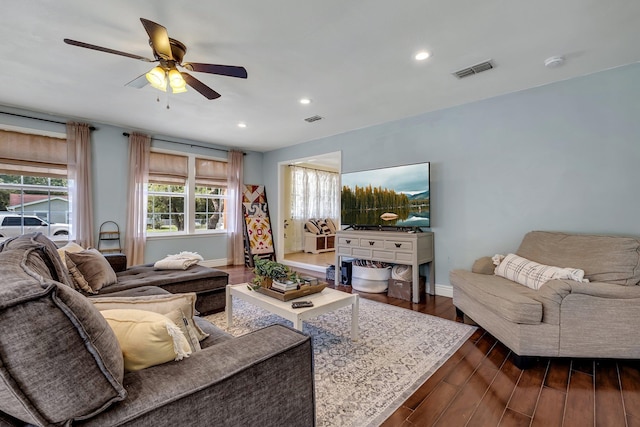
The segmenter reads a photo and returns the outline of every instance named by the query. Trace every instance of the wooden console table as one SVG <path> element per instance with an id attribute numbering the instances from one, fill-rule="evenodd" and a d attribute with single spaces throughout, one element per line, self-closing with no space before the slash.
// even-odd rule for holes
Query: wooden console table
<path id="1" fill-rule="evenodd" d="M 417 232 L 413 233 L 396 231 L 341 230 L 337 230 L 336 235 L 336 272 L 340 271 L 342 257 L 379 261 L 397 264 L 412 265 L 413 302 L 418 303 L 420 299 L 419 290 L 419 269 L 421 264 L 427 264 L 429 272 L 427 280 L 427 293 L 435 295 L 434 241 L 433 232 Z M 340 277 L 337 272 L 336 277 Z"/>

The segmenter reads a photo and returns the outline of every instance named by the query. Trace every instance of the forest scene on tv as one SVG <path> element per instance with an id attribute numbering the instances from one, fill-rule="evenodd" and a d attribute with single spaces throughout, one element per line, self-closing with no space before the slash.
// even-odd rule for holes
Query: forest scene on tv
<path id="1" fill-rule="evenodd" d="M 342 174 L 341 209 L 341 225 L 416 227 L 430 227 L 430 219 L 429 162 L 410 165 L 348 173 Z"/>

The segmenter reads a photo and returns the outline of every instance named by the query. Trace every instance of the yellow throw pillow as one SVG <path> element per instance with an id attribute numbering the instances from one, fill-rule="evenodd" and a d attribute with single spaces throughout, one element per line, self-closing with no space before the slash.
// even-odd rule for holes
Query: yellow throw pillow
<path id="1" fill-rule="evenodd" d="M 151 311 L 162 314 L 166 314 L 177 308 L 182 310 L 189 324 L 189 327 L 192 328 L 197 336 L 197 340 L 201 341 L 209 336 L 194 322 L 194 317 L 197 313 L 195 307 L 197 295 L 193 293 L 168 294 L 128 297 L 122 297 L 102 296 L 98 298 L 89 298 L 98 310 L 119 309 L 126 308 Z"/>
<path id="2" fill-rule="evenodd" d="M 114 332 L 123 353 L 125 371 L 135 371 L 174 360 L 179 361 L 191 354 L 189 343 L 181 330 L 166 316 L 157 313 L 141 310 L 127 309 L 104 310 L 101 312 Z"/>

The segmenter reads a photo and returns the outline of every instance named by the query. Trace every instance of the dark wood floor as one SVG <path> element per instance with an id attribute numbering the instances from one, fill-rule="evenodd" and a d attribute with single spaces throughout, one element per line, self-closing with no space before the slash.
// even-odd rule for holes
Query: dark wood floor
<path id="1" fill-rule="evenodd" d="M 542 426 L 546 427 L 561 426 L 640 426 L 640 363 L 635 361 L 578 359 L 541 359 L 532 368 L 522 371 L 512 363 L 510 350 L 481 328 L 438 370 L 384 423 L 384 427 L 404 426 Z M 447 319 L 460 321 L 450 298 L 429 295 L 425 303 L 416 304 L 378 294 L 359 293 L 361 297 L 398 306 Z M 230 273 L 230 283 L 241 283 L 252 280 L 251 270 L 243 267 L 224 267 Z M 351 293 L 351 287 L 337 286 L 341 290 Z M 319 273 L 304 272 L 317 278 Z"/>

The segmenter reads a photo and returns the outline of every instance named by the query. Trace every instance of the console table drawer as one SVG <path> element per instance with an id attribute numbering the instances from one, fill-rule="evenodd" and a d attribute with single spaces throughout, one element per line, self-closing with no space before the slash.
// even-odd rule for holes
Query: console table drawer
<path id="1" fill-rule="evenodd" d="M 395 252 L 395 261 L 401 262 L 412 263 L 413 261 L 413 254 L 411 253 Z"/>
<path id="2" fill-rule="evenodd" d="M 383 261 L 395 261 L 396 257 L 394 256 L 394 252 L 378 250 L 373 250 L 373 259 Z M 410 253 L 409 256 L 410 258 Z"/>
<path id="3" fill-rule="evenodd" d="M 360 242 L 360 246 L 363 247 L 373 249 L 384 249 L 385 245 L 385 241 L 383 240 L 372 239 L 366 238 L 362 239 L 361 237 Z"/>
<path id="4" fill-rule="evenodd" d="M 354 257 L 357 257 L 365 259 L 371 259 L 372 253 L 372 251 L 367 249 L 361 248 L 353 248 L 351 252 Z"/>
<path id="5" fill-rule="evenodd" d="M 341 246 L 359 246 L 359 239 L 357 238 L 348 238 L 340 237 L 338 240 L 338 245 Z"/>
<path id="6" fill-rule="evenodd" d="M 394 250 L 396 250 L 413 251 L 414 247 L 414 246 L 412 241 L 394 240 L 387 240 L 383 243 L 385 243 L 385 249 Z"/>
<path id="7" fill-rule="evenodd" d="M 352 252 L 352 249 L 349 247 L 340 246 L 335 250 L 337 251 L 337 255 L 340 255 L 351 256 Z"/>

